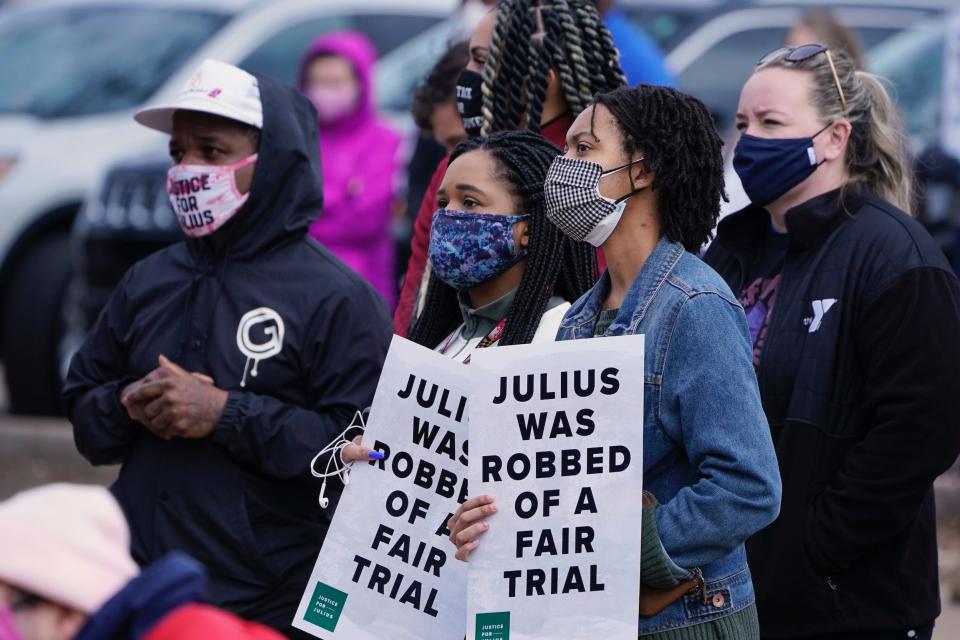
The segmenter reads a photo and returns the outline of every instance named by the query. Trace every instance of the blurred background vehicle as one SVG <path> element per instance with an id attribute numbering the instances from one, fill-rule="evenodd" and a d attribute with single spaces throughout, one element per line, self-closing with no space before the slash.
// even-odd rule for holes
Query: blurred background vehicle
<path id="1" fill-rule="evenodd" d="M 960 276 L 960 156 L 960 10 L 945 17 L 932 18 L 887 40 L 871 52 L 871 70 L 890 81 L 895 88 L 897 102 L 902 112 L 916 157 L 917 215 L 941 246 Z"/>
<path id="2" fill-rule="evenodd" d="M 304 0 L 53 0 L 45 2 L 17 3 L 0 11 L 0 342 L 11 408 L 18 413 L 55 413 L 59 408 L 60 377 L 72 345 L 65 322 L 73 313 L 61 307 L 71 278 L 70 233 L 82 204 L 101 183 L 105 170 L 123 156 L 164 153 L 165 137 L 135 125 L 130 114 L 145 103 L 170 101 L 200 61 L 212 57 L 292 83 L 301 53 L 311 38 L 328 31 L 350 29 L 365 33 L 379 48 L 387 81 L 381 85 L 381 104 L 403 121 L 411 91 L 449 39 L 455 24 L 448 19 L 458 5 L 458 0 L 351 0 L 350 4 Z M 133 195 L 155 198 L 163 179 L 141 191 L 128 181 L 124 197 L 112 189 L 108 207 L 85 207 L 93 230 L 108 228 L 121 232 L 115 238 L 132 259 L 157 246 L 158 232 L 175 230 L 154 198 L 146 204 Z"/>
<path id="3" fill-rule="evenodd" d="M 167 162 L 163 137 L 136 128 L 128 116 L 140 103 L 164 99 L 179 88 L 191 68 L 203 58 L 214 57 L 293 83 L 301 51 L 312 38 L 330 30 L 353 29 L 369 36 L 382 54 L 376 69 L 380 112 L 413 136 L 408 112 L 412 90 L 458 31 L 453 15 L 461 0 L 355 0 L 349 4 L 311 0 L 242 1 L 235 0 L 55 0 L 0 12 L 0 194 L 0 354 L 5 364 L 13 410 L 32 413 L 55 411 L 61 369 L 98 314 L 111 290 L 132 263 L 181 237 L 163 190 Z M 947 68 L 943 63 L 950 27 L 944 18 L 954 0 L 841 0 L 837 2 L 760 0 L 618 0 L 617 5 L 661 47 L 679 88 L 704 99 L 729 143 L 734 140 L 733 118 L 740 89 L 761 55 L 783 44 L 787 31 L 810 9 L 828 7 L 839 21 L 853 28 L 867 52 L 870 69 L 890 77 L 918 152 L 950 137 L 939 117 Z M 932 216 L 955 210 L 957 187 L 944 188 L 954 176 L 948 160 L 933 155 L 932 190 Z M 945 249 L 955 239 L 951 228 L 941 233 Z M 731 169 L 727 175 L 734 195 L 740 185 Z"/>
<path id="4" fill-rule="evenodd" d="M 798 23 L 805 12 L 815 9 L 829 9 L 838 22 L 852 29 L 858 37 L 863 48 L 868 52 L 881 43 L 896 34 L 913 28 L 932 17 L 941 15 L 954 6 L 953 0 L 840 0 L 836 2 L 760 0 L 754 1 L 726 3 L 702 13 L 700 22 L 675 46 L 668 50 L 667 63 L 677 77 L 678 87 L 702 99 L 711 110 L 721 131 L 731 130 L 740 91 L 762 55 L 784 45 L 787 32 Z"/>
<path id="5" fill-rule="evenodd" d="M 925 1 L 877 3 L 862 3 L 825 3 L 769 2 L 762 6 L 736 8 L 709 21 L 669 54 L 667 60 L 677 74 L 680 86 L 698 96 L 709 106 L 727 143 L 726 187 L 731 201 L 722 205 L 722 216 L 740 209 L 749 202 L 732 167 L 732 152 L 737 135 L 732 122 L 740 90 L 761 55 L 783 45 L 785 31 L 810 9 L 828 7 L 837 21 L 853 30 L 866 53 L 866 69 L 884 79 L 902 113 L 911 149 L 915 158 L 916 215 L 938 241 L 956 271 L 960 272 L 960 121 L 960 13 L 951 2 Z"/>

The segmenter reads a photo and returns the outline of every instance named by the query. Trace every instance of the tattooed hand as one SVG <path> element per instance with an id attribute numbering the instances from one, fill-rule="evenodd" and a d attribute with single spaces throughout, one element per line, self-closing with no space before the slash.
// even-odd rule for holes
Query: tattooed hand
<path id="1" fill-rule="evenodd" d="M 219 423 L 227 398 L 227 392 L 216 387 L 211 379 L 200 374 L 189 373 L 161 355 L 159 368 L 141 380 L 128 386 L 121 395 L 121 401 L 132 418 L 141 422 L 160 437 L 170 439 L 175 437 L 190 438 L 203 438 L 209 436 Z"/>

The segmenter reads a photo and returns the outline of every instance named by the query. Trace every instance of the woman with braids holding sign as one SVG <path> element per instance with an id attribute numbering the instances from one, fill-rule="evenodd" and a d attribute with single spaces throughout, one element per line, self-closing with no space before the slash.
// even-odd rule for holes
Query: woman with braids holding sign
<path id="1" fill-rule="evenodd" d="M 572 120 L 591 103 L 594 94 L 625 86 L 625 79 L 618 62 L 619 56 L 592 0 L 503 0 L 497 10 L 491 12 L 479 23 L 470 41 L 469 62 L 458 80 L 458 104 L 467 132 L 473 137 L 494 132 L 527 129 L 541 134 L 559 149 Z M 394 319 L 395 333 L 407 335 L 416 312 L 417 299 L 427 262 L 427 252 L 436 201 L 434 197 L 446 169 L 447 159 L 438 166 L 418 213 L 407 271 Z"/>
<path id="2" fill-rule="evenodd" d="M 411 340 L 466 362 L 474 348 L 554 340 L 559 324 L 571 302 L 588 290 L 596 279 L 595 253 L 589 245 L 569 240 L 546 218 L 542 185 L 557 148 L 539 135 L 528 132 L 505 132 L 462 142 L 453 153 L 437 195 L 438 210 L 434 213 L 429 250 L 431 272 L 424 308 L 410 334 Z"/>
<path id="3" fill-rule="evenodd" d="M 624 499 L 643 500 L 639 636 L 661 640 L 752 640 L 759 637 L 757 611 L 743 542 L 777 517 L 780 495 L 778 467 L 753 371 L 747 326 L 742 308 L 724 281 L 693 254 L 709 237 L 717 218 L 724 185 L 721 143 L 706 108 L 698 100 L 669 88 L 646 85 L 598 95 L 596 103 L 577 118 L 567 135 L 567 152 L 552 163 L 544 186 L 547 217 L 571 239 L 603 247 L 609 266 L 601 280 L 569 308 L 558 331 L 558 340 L 634 334 L 645 334 L 644 494 L 624 488 Z M 492 495 L 468 499 L 448 523 L 459 559 L 465 560 L 481 541 L 483 532 L 497 524 L 486 519 L 498 509 Z"/>
<path id="4" fill-rule="evenodd" d="M 439 208 L 434 215 L 429 252 L 432 267 L 424 308 L 413 328 L 409 339 L 467 364 L 476 348 L 554 340 L 569 303 L 587 292 L 597 279 L 595 251 L 589 244 L 569 240 L 546 216 L 543 183 L 558 150 L 540 135 L 529 132 L 513 131 L 467 140 L 454 150 L 436 197 Z M 361 446 L 361 435 L 341 452 L 344 463 L 366 460 L 372 449 Z"/>

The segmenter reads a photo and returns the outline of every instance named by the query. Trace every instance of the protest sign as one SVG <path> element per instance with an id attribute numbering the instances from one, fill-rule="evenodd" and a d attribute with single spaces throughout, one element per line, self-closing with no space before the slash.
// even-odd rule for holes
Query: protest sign
<path id="1" fill-rule="evenodd" d="M 385 362 L 362 441 L 385 455 L 384 460 L 355 464 L 293 622 L 295 627 L 321 638 L 463 640 L 466 611 L 466 564 L 456 560 L 445 522 L 466 498 L 468 367 L 399 337 L 395 336 Z"/>
<path id="2" fill-rule="evenodd" d="M 640 532 L 642 509 L 644 344 L 642 335 L 499 348 L 476 351 L 470 366 L 474 386 L 470 401 L 471 455 L 469 463 L 470 495 L 493 495 L 499 508 L 469 561 L 467 637 L 473 640 L 585 639 L 636 640 L 640 573 Z"/>

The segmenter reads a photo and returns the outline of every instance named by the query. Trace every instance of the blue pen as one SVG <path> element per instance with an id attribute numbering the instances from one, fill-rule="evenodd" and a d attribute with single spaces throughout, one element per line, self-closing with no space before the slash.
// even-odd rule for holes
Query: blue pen
<path id="1" fill-rule="evenodd" d="M 385 457 L 384 453 L 377 451 L 370 451 L 368 454 L 368 458 L 375 460 L 383 460 Z"/>

